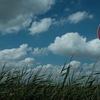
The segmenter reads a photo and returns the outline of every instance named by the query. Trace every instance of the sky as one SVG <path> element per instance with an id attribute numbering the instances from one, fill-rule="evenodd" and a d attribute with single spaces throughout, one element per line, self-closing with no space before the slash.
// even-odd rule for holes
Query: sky
<path id="1" fill-rule="evenodd" d="M 66 64 L 65 68 L 67 68 L 69 64 L 73 66 L 70 71 L 69 76 L 71 78 L 74 69 L 80 68 L 75 75 L 74 79 L 79 76 L 80 70 L 83 66 L 83 69 L 80 75 L 81 76 L 86 75 L 90 75 L 92 71 L 93 65 L 96 59 L 100 54 L 100 41 L 98 38 L 97 33 L 98 27 L 100 23 L 100 14 L 98 10 L 100 9 L 100 1 L 98 0 L 97 1 L 91 0 L 36 0 L 10 0 L 8 3 L 8 0 L 0 0 L 0 68 L 1 70 L 5 62 L 7 62 L 6 65 L 5 69 L 8 68 L 12 68 L 12 73 L 17 67 L 21 70 L 27 65 L 28 65 L 27 73 L 31 70 L 35 72 L 41 68 L 43 65 L 43 67 L 39 75 L 41 75 L 45 72 L 47 68 L 49 68 L 46 73 L 48 77 L 51 71 L 53 74 L 51 78 L 51 79 L 55 79 L 56 75 L 58 75 L 58 79 L 59 79 L 61 70 L 62 69 L 65 62 L 66 62 Z M 95 71 L 99 71 L 100 69 L 100 60 L 98 57 L 98 60 L 95 66 Z M 74 55 L 70 63 L 70 60 L 73 54 L 75 54 Z M 61 77 L 62 82 L 63 81 L 63 77 Z M 64 74 L 67 71 L 63 71 Z M 25 76 L 27 80 L 27 78 L 29 76 Z"/>

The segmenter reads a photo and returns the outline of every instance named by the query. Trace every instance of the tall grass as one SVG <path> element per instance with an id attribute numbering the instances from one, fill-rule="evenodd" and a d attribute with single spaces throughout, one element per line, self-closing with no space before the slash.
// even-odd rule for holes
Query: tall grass
<path id="1" fill-rule="evenodd" d="M 32 76 L 34 72 L 30 71 L 30 75 L 28 79 L 24 80 L 24 82 L 21 82 L 23 76 L 29 74 L 24 71 L 24 67 L 22 71 L 14 71 L 11 75 L 11 68 L 9 72 L 4 70 L 6 63 L 4 65 L 0 73 L 0 100 L 100 100 L 100 82 L 98 82 L 97 75 L 94 79 L 90 80 L 94 71 L 94 67 L 96 63 L 96 62 L 94 63 L 92 73 L 91 72 L 90 76 L 80 76 L 78 78 L 74 77 L 74 70 L 71 79 L 69 77 L 69 80 L 66 85 L 65 83 L 68 77 L 70 70 L 71 67 L 74 67 L 70 65 L 70 63 L 74 55 L 75 54 L 73 54 L 69 63 L 69 64 L 68 68 L 65 68 L 66 62 L 65 62 L 60 74 L 62 75 L 60 76 L 64 76 L 63 82 L 60 82 L 63 80 L 59 80 L 58 84 L 54 85 L 52 85 L 52 84 L 56 78 L 54 80 L 50 80 L 50 79 L 52 75 L 51 72 L 48 76 L 46 80 L 43 80 L 43 78 L 46 74 L 44 73 L 43 75 L 39 76 L 39 74 L 43 66 L 36 72 L 34 76 Z M 82 83 L 86 80 L 82 80 L 86 77 L 88 77 L 88 78 L 84 84 Z M 7 77 L 6 80 L 2 81 L 2 79 L 5 77 Z M 80 75 L 81 71 L 82 73 L 83 68 L 82 68 L 79 74 Z M 64 71 L 67 70 L 66 72 L 62 74 L 63 70 Z M 94 74 L 97 74 L 95 75 L 100 74 L 100 72 Z M 93 86 L 93 84 L 96 80 L 96 82 Z M 78 67 L 77 71 L 79 69 Z M 26 69 L 27 71 L 27 66 Z M 31 80 L 29 79 L 32 78 Z M 27 85 L 26 83 L 27 80 Z"/>

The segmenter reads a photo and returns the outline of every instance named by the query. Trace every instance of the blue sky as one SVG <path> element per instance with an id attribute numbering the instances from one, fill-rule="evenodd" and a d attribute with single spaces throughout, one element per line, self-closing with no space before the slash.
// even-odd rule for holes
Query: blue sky
<path id="1" fill-rule="evenodd" d="M 26 63 L 27 66 L 28 64 L 28 68 L 27 72 L 29 72 L 32 67 L 32 71 L 36 71 L 44 65 L 42 70 L 39 75 L 43 74 L 47 68 L 49 68 L 46 74 L 49 75 L 52 70 L 53 75 L 52 78 L 56 76 L 58 72 L 60 72 L 65 62 L 66 62 L 66 67 L 68 67 L 68 65 L 73 53 L 75 52 L 74 56 L 70 64 L 75 66 L 72 67 L 69 76 L 71 76 L 74 68 L 77 69 L 80 65 L 80 69 L 83 67 L 83 72 L 82 70 L 81 75 L 88 75 L 92 72 L 93 65 L 96 59 L 100 54 L 100 41 L 97 36 L 97 31 L 100 21 L 100 15 L 98 10 L 100 9 L 100 1 L 98 0 L 96 2 L 93 0 L 75 0 L 77 1 L 71 0 L 12 0 L 9 2 L 6 0 L 1 0 L 0 3 L 0 63 L 1 69 L 4 64 L 6 61 L 6 68 L 13 68 L 12 70 L 19 66 L 20 69 L 22 70 Z M 96 70 L 94 71 L 99 71 L 100 69 L 100 59 L 99 59 L 95 66 Z M 79 70 L 78 70 L 75 76 L 79 76 L 79 74 L 80 70 Z"/>

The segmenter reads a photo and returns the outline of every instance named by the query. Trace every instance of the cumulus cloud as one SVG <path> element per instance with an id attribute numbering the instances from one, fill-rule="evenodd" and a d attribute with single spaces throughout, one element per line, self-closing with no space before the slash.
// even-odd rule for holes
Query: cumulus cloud
<path id="1" fill-rule="evenodd" d="M 90 41 L 87 42 L 85 37 L 80 36 L 76 31 L 76 33 L 70 32 L 72 33 L 67 33 L 64 35 L 60 37 L 58 35 L 54 41 L 54 43 L 51 43 L 47 48 L 55 54 L 59 54 L 60 55 L 69 57 L 72 56 L 73 53 L 75 53 L 74 58 L 85 58 L 96 59 L 96 58 L 100 53 L 100 41 L 98 39 L 94 39 Z"/>
<path id="2" fill-rule="evenodd" d="M 11 67 L 15 67 L 13 68 L 20 66 L 22 68 L 25 64 L 29 66 L 27 67 L 30 67 L 36 64 L 41 64 L 37 62 L 36 63 L 34 58 L 28 58 L 30 57 L 26 58 L 25 58 L 27 55 L 27 51 L 32 51 L 32 50 L 31 46 L 29 49 L 27 44 L 23 44 L 19 46 L 21 47 L 19 48 L 5 49 L 0 51 L 0 66 L 3 66 L 6 61 L 6 66 L 10 68 Z M 26 59 L 24 60 L 23 61 L 24 58 Z"/>
<path id="3" fill-rule="evenodd" d="M 17 60 L 17 59 L 25 57 L 25 55 L 27 55 L 26 51 L 32 50 L 31 46 L 30 48 L 27 48 L 28 45 L 26 44 L 24 44 L 19 47 L 21 48 L 15 49 L 17 48 L 9 49 L 1 50 L 0 53 L 0 60 Z"/>
<path id="4" fill-rule="evenodd" d="M 17 63 L 16 66 L 23 66 L 25 64 L 29 66 L 27 67 L 31 67 L 35 65 L 36 64 L 41 64 L 37 62 L 36 63 L 34 58 L 25 58 L 25 60 L 22 60 Z"/>
<path id="5" fill-rule="evenodd" d="M 67 20 L 71 22 L 69 23 L 75 23 L 75 24 L 80 21 L 84 19 L 88 18 L 92 19 L 93 17 L 93 15 L 90 15 L 86 12 L 85 11 L 81 12 L 79 12 L 81 11 L 77 12 L 68 16 Z"/>
<path id="6" fill-rule="evenodd" d="M 52 22 L 54 19 L 49 18 L 45 18 L 43 19 L 39 22 L 36 22 L 36 21 L 32 23 L 32 25 L 30 29 L 29 27 L 30 34 L 33 35 L 37 33 L 39 33 L 47 31 L 50 26 L 52 23 Z"/>
<path id="7" fill-rule="evenodd" d="M 76 33 L 70 32 L 71 33 L 67 33 L 61 36 L 62 37 L 57 36 L 54 41 L 54 43 L 52 43 L 48 46 L 44 48 L 39 49 L 38 47 L 33 49 L 35 50 L 30 53 L 33 54 L 35 56 L 40 56 L 47 55 L 48 57 L 48 54 L 46 53 L 51 52 L 55 54 L 58 54 L 62 56 L 71 57 L 72 55 L 73 54 L 74 54 L 74 58 L 83 58 L 96 59 L 98 55 L 99 57 L 100 53 L 100 41 L 98 39 L 94 39 L 90 41 L 86 41 L 86 37 L 80 36 L 79 33 L 75 32 Z"/>
<path id="8" fill-rule="evenodd" d="M 0 31 L 4 33 L 2 34 L 12 33 L 17 31 L 18 32 L 21 28 L 21 27 L 23 24 L 24 22 L 24 25 L 28 26 L 29 25 L 31 21 L 30 21 L 35 15 L 47 13 L 46 12 L 51 9 L 51 6 L 55 4 L 55 0 L 32 0 L 34 1 L 30 0 L 10 0 L 10 2 L 9 2 L 6 0 L 1 0 L 0 3 Z M 25 24 L 25 21 L 28 19 L 26 18 L 29 18 L 29 22 L 28 20 Z"/>

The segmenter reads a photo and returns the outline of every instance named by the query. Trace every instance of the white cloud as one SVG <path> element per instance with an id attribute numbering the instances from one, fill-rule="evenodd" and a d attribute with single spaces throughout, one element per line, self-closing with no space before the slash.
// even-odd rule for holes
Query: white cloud
<path id="1" fill-rule="evenodd" d="M 98 39 L 94 39 L 90 41 L 86 41 L 86 38 L 82 36 L 78 35 L 80 34 L 76 32 L 75 33 L 72 32 L 68 33 L 67 33 L 61 36 L 62 37 L 57 36 L 54 41 L 54 43 L 52 43 L 48 46 L 44 48 L 39 49 L 38 47 L 33 49 L 35 50 L 30 53 L 34 55 L 34 56 L 38 55 L 39 56 L 47 55 L 48 56 L 47 52 L 49 52 L 49 51 L 55 54 L 57 54 L 68 57 L 71 57 L 73 53 L 75 53 L 74 56 L 74 58 L 83 58 L 96 59 L 100 52 L 100 41 Z"/>
<path id="2" fill-rule="evenodd" d="M 32 18 L 27 18 L 26 21 L 24 21 L 23 25 L 22 23 L 22 28 L 25 28 L 29 26 L 32 21 Z M 34 19 L 36 18 L 35 16 Z"/>
<path id="3" fill-rule="evenodd" d="M 68 16 L 67 20 L 71 22 L 69 23 L 75 23 L 75 24 L 80 21 L 87 18 L 91 18 L 89 19 L 93 18 L 93 15 L 90 15 L 86 12 L 85 11 L 81 12 L 79 12 L 81 11 L 77 12 Z"/>
<path id="4" fill-rule="evenodd" d="M 0 53 L 0 60 L 15 60 L 25 57 L 27 55 L 26 51 L 28 51 L 32 50 L 30 46 L 30 48 L 27 48 L 28 45 L 26 44 L 24 44 L 19 47 L 21 48 L 15 49 L 17 48 L 9 49 L 1 50 Z"/>
<path id="5" fill-rule="evenodd" d="M 68 16 L 67 18 L 62 18 L 58 21 L 55 20 L 53 23 L 55 25 L 61 25 L 62 23 L 62 25 L 69 22 L 72 23 L 76 24 L 77 23 L 87 18 L 92 19 L 93 17 L 93 15 L 91 13 L 90 15 L 86 12 L 85 11 L 81 12 L 79 12 L 81 11 L 77 12 Z"/>
<path id="6" fill-rule="evenodd" d="M 6 34 L 9 33 L 18 32 L 21 28 L 21 27 L 23 24 L 23 22 L 25 26 L 28 26 L 30 23 L 30 21 L 27 21 L 26 23 L 27 18 L 31 18 L 29 19 L 31 20 L 33 16 L 40 14 L 44 14 L 45 13 L 52 8 L 50 7 L 55 4 L 55 0 L 19 0 L 15 1 L 17 0 L 11 0 L 9 3 L 7 0 L 3 0 L 1 1 L 0 2 L 0 32 L 1 30 L 2 34 Z"/>
<path id="7" fill-rule="evenodd" d="M 54 19 L 49 18 L 45 18 L 43 19 L 39 22 L 36 22 L 36 21 L 32 23 L 31 29 L 30 27 L 29 30 L 30 32 L 31 30 L 30 34 L 33 35 L 37 33 L 39 33 L 47 31 L 50 26 L 52 23 L 52 22 Z"/>
<path id="8" fill-rule="evenodd" d="M 39 49 L 38 47 L 33 49 L 35 50 L 34 51 L 30 53 L 33 54 L 35 57 L 36 55 L 40 56 L 47 55 L 48 56 L 47 52 L 47 48 L 46 47 L 44 48 Z"/>
<path id="9" fill-rule="evenodd" d="M 66 23 L 67 22 L 68 22 L 66 18 L 61 18 L 60 21 L 55 21 L 51 24 L 58 25 L 62 25 Z"/>
<path id="10" fill-rule="evenodd" d="M 93 15 L 89 15 L 88 18 L 92 19 L 93 17 Z"/>
<path id="11" fill-rule="evenodd" d="M 22 60 L 17 63 L 16 66 L 23 66 L 25 64 L 29 66 L 27 67 L 31 67 L 36 64 L 41 64 L 34 61 L 36 60 L 33 58 L 25 58 L 25 60 Z"/>
<path id="12" fill-rule="evenodd" d="M 13 67 L 14 68 L 20 66 L 21 69 L 25 64 L 27 65 L 28 63 L 28 67 L 30 67 L 36 64 L 41 64 L 37 62 L 36 63 L 34 58 L 28 58 L 30 57 L 27 58 L 24 57 L 28 56 L 27 55 L 27 51 L 31 51 L 32 50 L 31 46 L 29 49 L 27 44 L 23 44 L 19 46 L 21 47 L 19 48 L 5 49 L 0 51 L 0 66 L 3 66 L 5 62 L 7 62 L 6 65 L 6 67 L 10 67 L 8 68 Z M 24 58 L 26 59 L 24 60 L 21 59 L 25 59 Z"/>
<path id="13" fill-rule="evenodd" d="M 100 41 L 97 39 L 96 39 L 86 42 L 86 38 L 84 38 L 77 33 L 76 31 L 76 33 L 70 32 L 72 33 L 67 33 L 64 35 L 60 37 L 58 35 L 54 41 L 54 43 L 52 43 L 48 46 L 48 50 L 52 51 L 54 54 L 57 54 L 69 57 L 71 57 L 71 56 L 75 51 L 75 55 L 74 58 L 84 58 L 97 59 L 95 58 L 99 55 L 100 51 Z"/>

